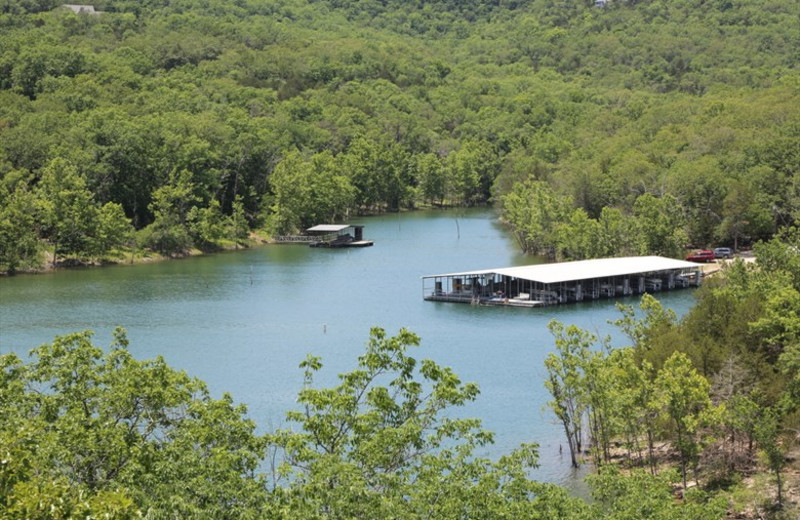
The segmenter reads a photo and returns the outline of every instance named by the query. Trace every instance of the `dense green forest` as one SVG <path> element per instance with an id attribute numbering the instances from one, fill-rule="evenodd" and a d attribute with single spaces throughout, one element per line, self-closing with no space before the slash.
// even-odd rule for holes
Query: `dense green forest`
<path id="1" fill-rule="evenodd" d="M 651 252 L 678 256 L 686 246 L 750 244 L 800 220 L 800 119 L 798 97 L 798 3 L 790 0 L 631 2 L 611 0 L 606 6 L 553 0 L 437 1 L 189 0 L 97 1 L 94 14 L 76 14 L 51 0 L 3 0 L 0 15 L 0 270 L 35 269 L 47 260 L 108 260 L 124 251 L 155 251 L 169 255 L 246 244 L 250 229 L 285 235 L 323 221 L 425 205 L 497 204 L 524 250 L 563 259 Z"/>
<path id="2" fill-rule="evenodd" d="M 621 305 L 618 325 L 631 341 L 613 349 L 586 330 L 552 321 L 555 347 L 545 362 L 543 383 L 551 393 L 553 418 L 563 423 L 574 465 L 592 464 L 594 469 L 587 479 L 593 501 L 584 501 L 558 486 L 531 480 L 528 470 L 538 462 L 536 439 L 492 461 L 480 455 L 494 437 L 477 419 L 465 417 L 458 407 L 480 398 L 478 385 L 462 381 L 450 368 L 411 355 L 422 339 L 402 329 L 394 337 L 375 327 L 355 367 L 326 388 L 316 383 L 324 370 L 321 358 L 309 355 L 300 365 L 303 376 L 295 410 L 287 412 L 285 425 L 260 434 L 254 418 L 228 394 L 215 400 L 202 382 L 169 367 L 162 358 L 142 362 L 132 356 L 123 330 L 114 331 L 114 342 L 107 350 L 91 344 L 91 332 L 69 334 L 32 350 L 25 359 L 12 353 L 0 356 L 0 520 L 179 518 L 204 519 L 416 519 L 649 520 L 795 519 L 800 509 L 800 438 L 800 233 L 794 232 L 756 245 L 757 264 L 738 261 L 699 290 L 697 305 L 681 320 L 650 296 L 644 295 L 637 310 Z"/>
<path id="3" fill-rule="evenodd" d="M 131 357 L 122 331 L 108 350 L 92 345 L 89 332 L 69 335 L 34 350 L 29 358 L 0 356 L 0 518 L 348 518 L 715 519 L 739 513 L 754 518 L 796 518 L 798 476 L 785 468 L 797 455 L 800 391 L 800 255 L 800 101 L 798 65 L 800 4 L 793 0 L 710 0 L 575 2 L 548 0 L 362 0 L 104 0 L 93 4 L 96 13 L 75 13 L 50 0 L 1 0 L 0 5 L 0 272 L 38 269 L 46 263 L 100 261 L 151 251 L 166 255 L 247 245 L 252 229 L 275 235 L 294 233 L 319 222 L 416 207 L 494 204 L 524 251 L 560 259 L 653 253 L 679 257 L 687 246 L 754 245 L 757 266 L 737 262 L 699 289 L 698 304 L 680 321 L 647 296 L 637 309 L 623 307 L 618 325 L 631 341 L 627 348 L 609 349 L 589 332 L 552 322 L 556 348 L 545 366 L 553 416 L 562 423 L 576 464 L 593 463 L 592 504 L 575 498 L 557 486 L 531 481 L 526 470 L 537 463 L 536 445 L 525 446 L 493 462 L 475 454 L 493 438 L 475 419 L 460 418 L 454 408 L 478 398 L 478 388 L 433 361 L 418 361 L 408 353 L 420 340 L 412 332 L 373 330 L 366 352 L 334 388 L 316 388 L 313 378 L 323 365 L 315 356 L 303 363 L 305 382 L 287 428 L 262 435 L 230 395 L 214 400 L 203 383 L 168 367 L 163 360 L 139 361 Z"/>

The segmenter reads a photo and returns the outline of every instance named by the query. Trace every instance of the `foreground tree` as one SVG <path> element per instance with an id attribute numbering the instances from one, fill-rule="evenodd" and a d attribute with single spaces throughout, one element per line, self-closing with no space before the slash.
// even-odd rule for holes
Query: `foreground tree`
<path id="1" fill-rule="evenodd" d="M 583 428 L 584 416 L 587 411 L 587 402 L 584 367 L 590 356 L 590 348 L 597 338 L 593 335 L 574 326 L 566 327 L 558 321 L 552 321 L 547 325 L 555 339 L 556 352 L 549 354 L 545 361 L 548 376 L 545 385 L 553 398 L 548 404 L 555 414 L 564 429 L 568 444 L 572 467 L 579 467 L 583 441 Z"/>
<path id="2" fill-rule="evenodd" d="M 360 356 L 357 370 L 341 375 L 339 386 L 322 389 L 313 388 L 314 375 L 323 367 L 318 357 L 308 357 L 301 366 L 305 369 L 305 387 L 298 396 L 304 410 L 287 413 L 288 418 L 299 425 L 299 430 L 280 430 L 268 438 L 281 449 L 284 458 L 275 474 L 276 484 L 284 477 L 289 484 L 286 488 L 275 487 L 281 510 L 303 518 L 530 518 L 535 519 L 582 518 L 586 511 L 585 505 L 567 495 L 563 489 L 529 480 L 525 471 L 536 464 L 536 445 L 527 445 L 495 462 L 474 456 L 474 450 L 492 442 L 492 434 L 480 428 L 480 420 L 460 418 L 450 410 L 477 398 L 478 388 L 474 383 L 464 383 L 450 370 L 428 360 L 419 363 L 407 354 L 407 348 L 419 344 L 419 337 L 403 329 L 395 337 L 388 337 L 382 329 L 373 328 L 365 355 Z"/>
<path id="3" fill-rule="evenodd" d="M 666 362 L 663 368 L 658 374 L 655 384 L 660 393 L 665 416 L 671 421 L 675 436 L 675 447 L 680 454 L 681 474 L 685 490 L 687 483 L 687 466 L 696 463 L 700 447 L 697 436 L 711 406 L 709 393 L 710 387 L 708 381 L 693 368 L 688 357 L 677 351 Z"/>
<path id="4" fill-rule="evenodd" d="M 656 475 L 636 470 L 626 475 L 620 472 L 619 467 L 611 465 L 602 468 L 599 472 L 588 477 L 594 500 L 595 518 L 611 520 L 708 520 L 725 518 L 727 505 L 723 498 L 709 498 L 702 493 L 690 494 L 682 501 L 675 500 L 672 484 L 678 477 L 673 470 Z"/>
<path id="5" fill-rule="evenodd" d="M 243 406 L 235 406 L 228 395 L 212 400 L 204 383 L 168 367 L 161 358 L 140 362 L 130 355 L 124 333 L 119 329 L 108 352 L 91 344 L 91 332 L 68 334 L 31 351 L 28 364 L 12 353 L 0 357 L 0 520 L 96 518 L 290 519 L 387 518 L 417 519 L 512 518 L 583 520 L 589 518 L 587 505 L 557 486 L 530 481 L 527 471 L 537 463 L 536 445 L 526 445 L 494 462 L 475 455 L 475 450 L 492 442 L 492 434 L 480 428 L 480 420 L 459 418 L 451 409 L 477 398 L 477 385 L 462 382 L 452 371 L 427 360 L 419 363 L 405 352 L 420 339 L 404 329 L 393 338 L 374 328 L 365 354 L 359 358 L 359 368 L 341 376 L 338 387 L 312 389 L 313 375 L 322 368 L 319 359 L 311 356 L 303 364 L 307 381 L 298 398 L 305 410 L 289 413 L 289 418 L 300 425 L 299 431 L 281 430 L 265 437 L 257 436 Z M 271 486 L 256 471 L 275 458 L 265 459 L 268 447 L 286 458 L 274 471 Z"/>
<path id="6" fill-rule="evenodd" d="M 130 355 L 124 333 L 119 329 L 108 353 L 91 344 L 91 333 L 85 332 L 56 337 L 53 343 L 34 349 L 27 365 L 13 353 L 0 357 L 0 451 L 4 463 L 0 464 L 0 519 L 29 518 L 131 518 L 135 517 L 216 519 L 253 518 L 266 501 L 266 493 L 255 473 L 264 452 L 264 440 L 254 434 L 254 423 L 244 418 L 244 406 L 235 406 L 229 396 L 212 400 L 204 383 L 168 367 L 162 359 L 140 362 Z"/>

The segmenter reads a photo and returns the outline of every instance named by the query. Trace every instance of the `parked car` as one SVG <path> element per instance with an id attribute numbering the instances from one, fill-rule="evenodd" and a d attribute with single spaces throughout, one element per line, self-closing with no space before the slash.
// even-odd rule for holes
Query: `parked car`
<path id="1" fill-rule="evenodd" d="M 713 250 L 715 258 L 731 258 L 733 255 L 733 250 L 728 247 L 718 247 Z"/>
<path id="2" fill-rule="evenodd" d="M 700 250 L 692 253 L 688 255 L 685 259 L 686 261 L 695 262 L 712 262 L 716 260 L 715 252 L 711 250 Z"/>

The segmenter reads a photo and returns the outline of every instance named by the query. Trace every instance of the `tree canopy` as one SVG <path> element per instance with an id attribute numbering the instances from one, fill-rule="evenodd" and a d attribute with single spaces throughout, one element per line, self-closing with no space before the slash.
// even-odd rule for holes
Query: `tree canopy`
<path id="1" fill-rule="evenodd" d="M 299 427 L 258 434 L 243 405 L 235 405 L 230 395 L 214 400 L 203 383 L 167 366 L 162 359 L 138 361 L 129 353 L 124 331 L 116 330 L 114 344 L 106 351 L 91 344 L 91 332 L 69 334 L 31 351 L 27 363 L 12 353 L 0 356 L 0 518 L 219 518 L 499 518 L 586 519 L 589 507 L 557 486 L 529 480 L 526 470 L 537 463 L 537 446 L 528 444 L 494 461 L 477 456 L 475 449 L 492 442 L 492 434 L 480 428 L 480 420 L 457 417 L 452 409 L 478 397 L 475 383 L 463 383 L 453 371 L 428 360 L 418 361 L 407 352 L 420 338 L 403 329 L 394 337 L 373 328 L 367 348 L 353 371 L 341 375 L 338 386 L 322 389 L 313 387 L 313 375 L 322 368 L 320 359 L 312 356 L 302 363 L 306 383 L 297 396 L 303 410 L 289 412 L 286 417 Z"/>
<path id="2" fill-rule="evenodd" d="M 793 224 L 800 215 L 796 33 L 797 3 L 786 0 L 750 0 L 742 2 L 608 2 L 605 6 L 544 0 L 507 2 L 286 0 L 143 2 L 104 0 L 94 5 L 97 14 L 74 13 L 53 3 L 12 0 L 0 7 L 0 268 L 10 270 L 38 265 L 44 249 L 79 259 L 114 256 L 120 247 L 144 247 L 175 255 L 192 246 L 207 250 L 242 241 L 241 225 L 289 234 L 312 222 L 340 220 L 359 213 L 403 209 L 427 202 L 441 205 L 498 203 L 502 216 L 518 234 L 544 236 L 520 242 L 527 251 L 545 250 L 565 259 L 619 252 L 610 242 L 590 248 L 611 224 L 635 230 L 637 240 L 619 245 L 622 250 L 675 255 L 677 247 L 718 243 L 735 246 L 771 237 L 779 226 Z M 96 208 L 105 208 L 104 221 L 120 233 L 122 215 L 139 233 L 136 241 L 97 239 L 88 224 L 102 215 L 61 215 L 74 220 L 73 231 L 34 225 L 16 209 L 22 199 L 41 199 L 41 206 L 53 206 L 56 194 L 42 182 L 53 168 L 74 171 Z M 567 211 L 560 230 L 534 230 L 507 197 L 531 182 L 544 182 Z M 165 190 L 176 188 L 177 178 L 190 187 L 181 216 L 164 214 Z M 240 221 L 232 223 L 237 199 Z"/>

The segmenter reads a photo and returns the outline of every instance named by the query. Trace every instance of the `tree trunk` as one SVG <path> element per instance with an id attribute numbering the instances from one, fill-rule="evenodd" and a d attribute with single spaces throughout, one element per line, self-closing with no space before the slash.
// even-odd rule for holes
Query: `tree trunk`
<path id="1" fill-rule="evenodd" d="M 652 429 L 648 427 L 647 434 L 648 443 L 649 463 L 652 475 L 656 475 L 656 467 L 654 451 L 654 443 Z"/>
<path id="2" fill-rule="evenodd" d="M 570 451 L 571 463 L 572 468 L 578 468 L 579 464 L 576 455 L 576 448 L 575 444 L 574 435 L 569 427 L 568 421 L 562 419 L 562 423 L 565 429 L 565 433 L 567 438 L 569 451 Z"/>
<path id="3" fill-rule="evenodd" d="M 680 453 L 681 475 L 682 473 L 683 488 L 685 494 L 687 488 L 686 471 L 686 459 L 685 454 L 681 446 L 683 445 L 682 440 L 682 436 L 679 428 L 678 435 L 677 444 L 679 448 Z"/>

